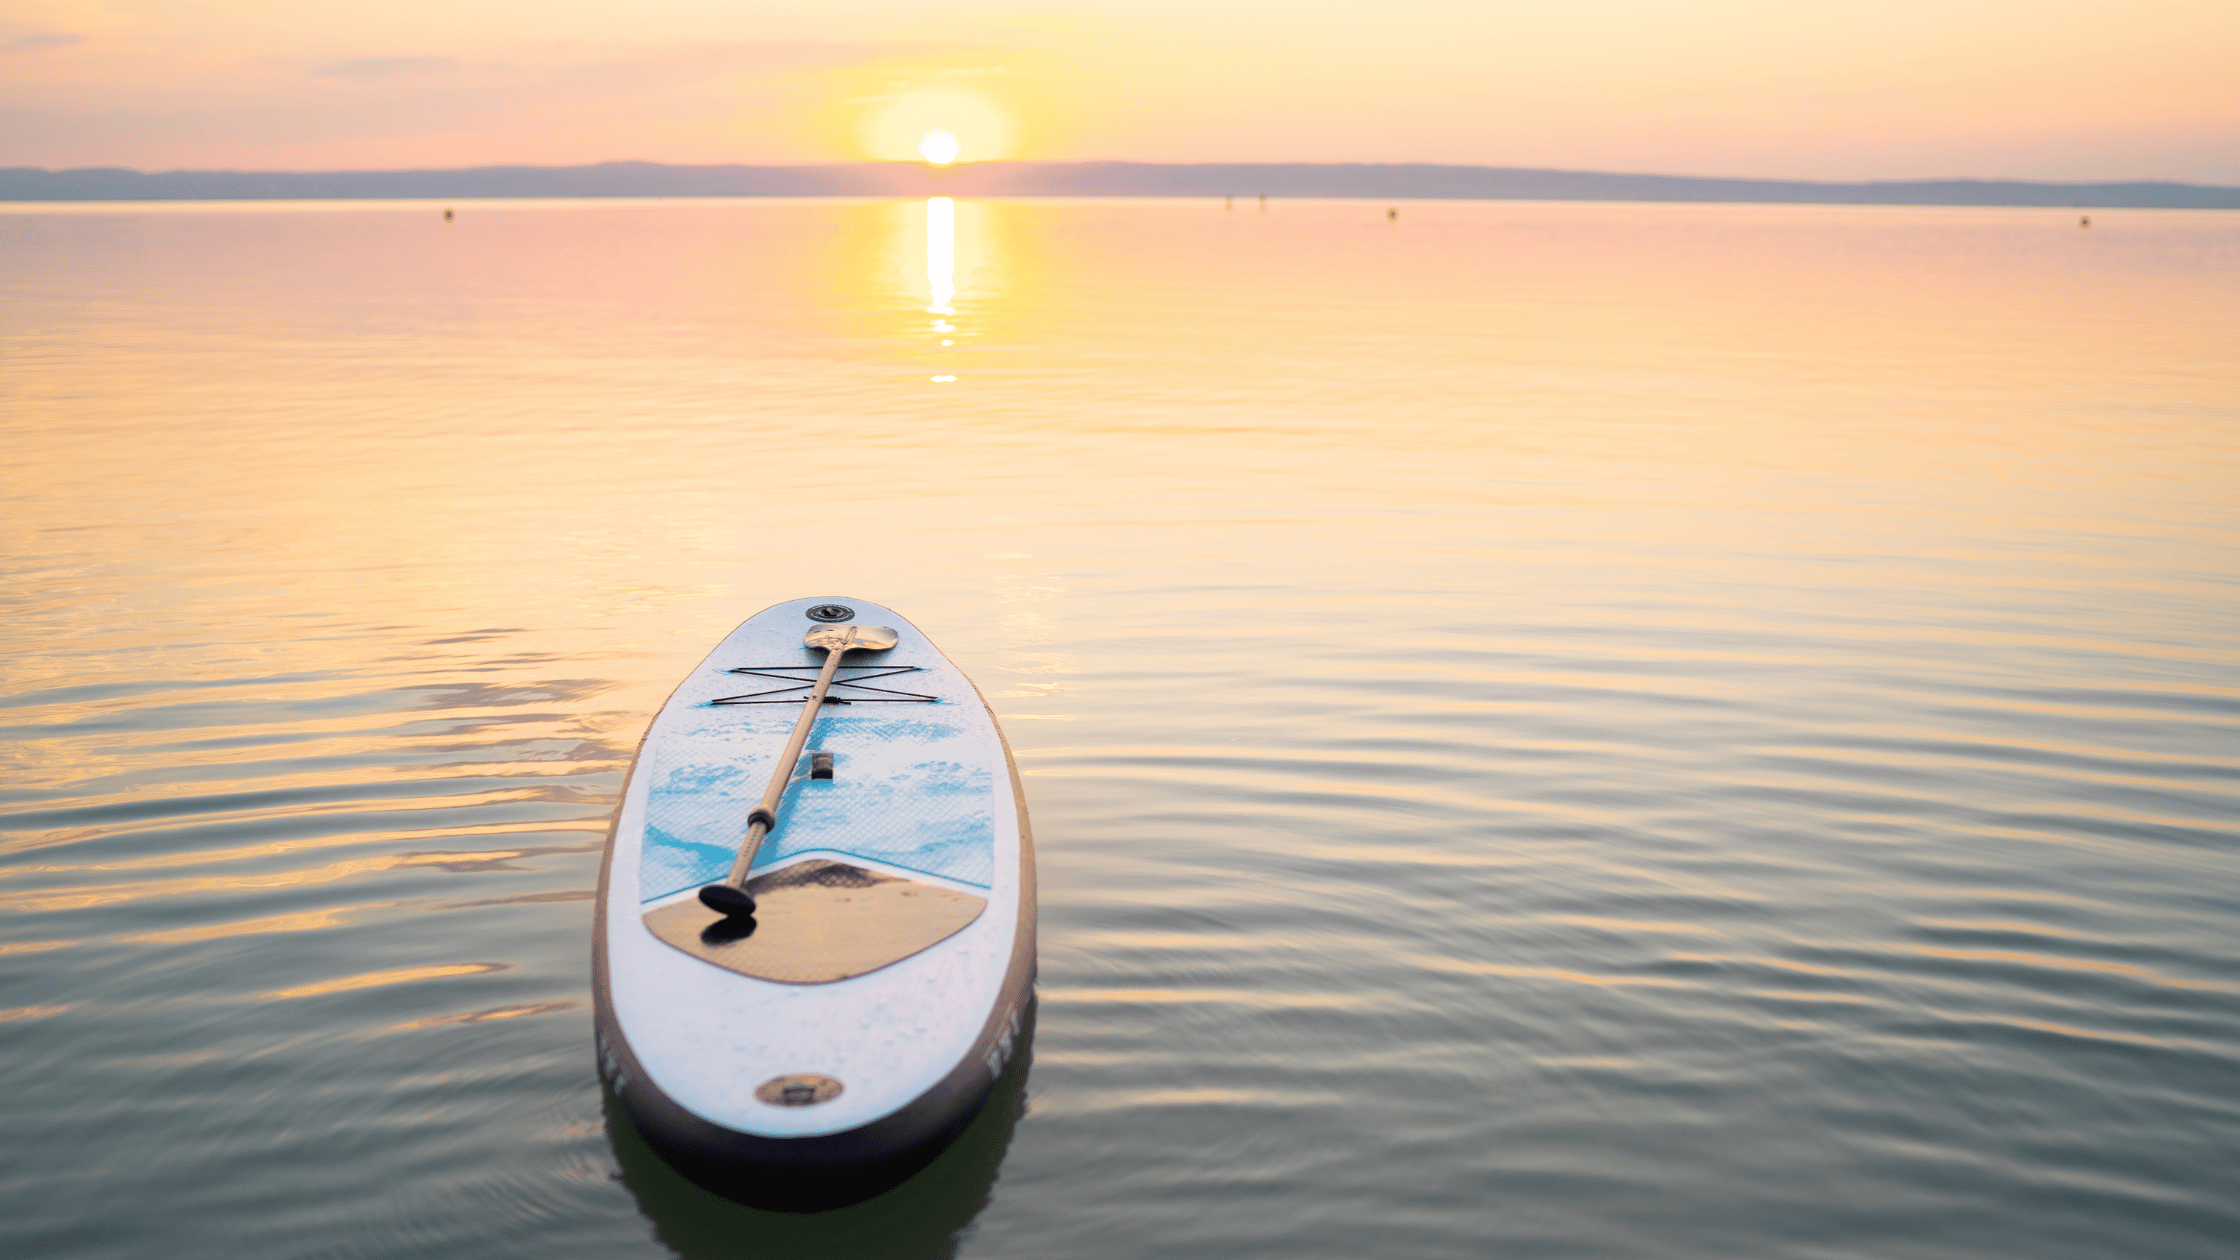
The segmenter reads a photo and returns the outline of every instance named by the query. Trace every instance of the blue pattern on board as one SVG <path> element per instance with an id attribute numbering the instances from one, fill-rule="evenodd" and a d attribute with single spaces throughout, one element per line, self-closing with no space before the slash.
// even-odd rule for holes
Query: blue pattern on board
<path id="1" fill-rule="evenodd" d="M 959 728 L 918 718 L 833 717 L 820 722 L 818 744 L 838 753 L 838 779 L 809 780 L 804 757 L 779 808 L 780 826 L 756 856 L 757 870 L 806 852 L 830 850 L 987 888 L 992 883 L 994 782 L 991 768 L 939 755 L 968 752 Z M 783 731 L 710 725 L 689 737 L 664 739 L 653 761 L 641 862 L 641 898 L 649 901 L 716 880 L 729 872 L 750 810 L 758 803 Z M 729 710 L 724 719 L 737 723 L 737 710 Z"/>

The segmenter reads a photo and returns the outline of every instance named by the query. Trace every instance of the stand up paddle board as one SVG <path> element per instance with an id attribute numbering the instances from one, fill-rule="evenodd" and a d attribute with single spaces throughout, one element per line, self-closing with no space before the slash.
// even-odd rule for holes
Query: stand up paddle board
<path id="1" fill-rule="evenodd" d="M 758 1206 L 813 1211 L 859 1200 L 897 1184 L 937 1155 L 976 1115 L 1013 1050 L 1030 997 L 1035 964 L 1035 890 L 1031 838 L 1016 769 L 992 714 L 972 684 L 914 627 L 891 610 L 859 600 L 820 598 L 783 602 L 746 620 L 685 680 L 656 716 L 637 753 L 605 853 L 595 917 L 594 980 L 600 1072 L 650 1147 L 706 1188 Z M 830 689 L 812 712 L 803 706 L 822 684 Z"/>

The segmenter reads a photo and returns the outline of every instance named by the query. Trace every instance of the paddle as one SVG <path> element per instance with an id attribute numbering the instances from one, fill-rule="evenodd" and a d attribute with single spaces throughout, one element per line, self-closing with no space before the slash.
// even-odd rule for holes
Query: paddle
<path id="1" fill-rule="evenodd" d="M 814 627 L 804 635 L 804 645 L 825 650 L 828 655 L 759 805 L 749 813 L 747 830 L 738 855 L 725 881 L 702 886 L 697 895 L 704 906 L 732 918 L 750 917 L 755 911 L 755 901 L 745 888 L 750 867 L 762 840 L 775 829 L 777 808 L 845 653 L 855 650 L 882 651 L 893 648 L 900 639 L 894 628 L 850 625 Z"/>

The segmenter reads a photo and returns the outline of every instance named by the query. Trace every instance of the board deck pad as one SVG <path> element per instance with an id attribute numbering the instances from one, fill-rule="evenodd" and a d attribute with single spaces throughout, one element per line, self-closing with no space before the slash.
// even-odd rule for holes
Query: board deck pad
<path id="1" fill-rule="evenodd" d="M 841 664 L 803 755 L 788 771 L 775 828 L 758 849 L 748 886 L 760 905 L 751 935 L 725 928 L 697 899 L 678 895 L 725 878 L 735 859 L 751 812 L 759 803 L 826 654 L 801 639 L 820 620 L 776 609 L 745 622 L 679 689 L 649 734 L 647 791 L 638 894 L 648 930 L 668 945 L 737 974 L 789 984 L 828 984 L 884 967 L 938 943 L 970 924 L 984 906 L 993 879 L 995 775 L 1005 758 L 972 685 L 913 627 L 898 624 L 892 649 L 855 653 Z M 832 778 L 813 778 L 811 751 L 831 755 Z M 842 608 L 854 620 L 877 625 L 872 609 Z"/>
<path id="2" fill-rule="evenodd" d="M 809 746 L 835 752 L 835 779 L 809 779 L 807 756 L 796 768 L 779 811 L 780 825 L 756 856 L 758 870 L 812 852 L 833 851 L 986 889 L 991 879 L 994 784 L 990 754 L 969 724 L 947 720 L 946 707 L 978 702 L 961 677 L 945 667 L 911 675 L 920 690 L 955 692 L 932 704 L 829 705 L 821 717 Z M 654 754 L 640 877 L 640 900 L 651 902 L 725 877 L 736 855 L 749 811 L 758 804 L 800 705 L 728 706 L 705 701 L 677 713 Z M 718 691 L 739 680 L 726 679 L 711 688 Z"/>
<path id="3" fill-rule="evenodd" d="M 747 888 L 759 904 L 754 919 L 739 925 L 689 898 L 646 913 L 644 923 L 662 941 L 715 965 L 748 976 L 788 984 L 829 984 L 885 967 L 941 942 L 972 923 L 987 905 L 985 897 L 822 859 L 812 859 L 750 880 Z"/>

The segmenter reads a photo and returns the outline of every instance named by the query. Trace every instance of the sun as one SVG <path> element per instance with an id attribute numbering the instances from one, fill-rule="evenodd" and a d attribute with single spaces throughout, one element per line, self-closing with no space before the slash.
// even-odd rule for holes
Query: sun
<path id="1" fill-rule="evenodd" d="M 1010 110 L 993 97 L 974 91 L 946 87 L 904 90 L 881 98 L 859 118 L 861 151 L 878 161 L 923 162 L 939 167 L 955 164 L 967 157 L 973 162 L 999 161 L 1011 156 L 1017 127 Z"/>
<path id="2" fill-rule="evenodd" d="M 946 130 L 934 130 L 926 133 L 919 142 L 919 151 L 928 163 L 937 166 L 945 166 L 955 161 L 959 155 L 961 147 L 959 141 Z"/>

